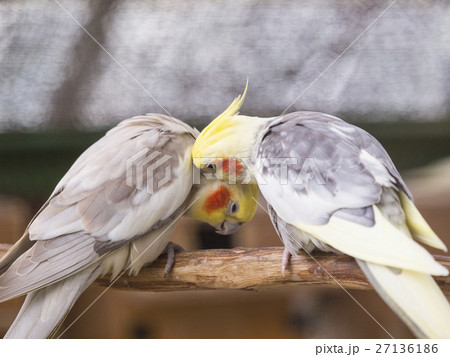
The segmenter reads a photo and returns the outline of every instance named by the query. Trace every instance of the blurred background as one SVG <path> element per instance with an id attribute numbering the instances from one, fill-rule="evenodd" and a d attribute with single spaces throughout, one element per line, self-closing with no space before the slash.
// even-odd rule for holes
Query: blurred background
<path id="1" fill-rule="evenodd" d="M 450 244 L 450 23 L 450 2 L 442 0 L 397 1 L 376 21 L 393 1 L 321 0 L 162 1 L 76 1 L 29 0 L 0 2 L 0 243 L 13 243 L 20 237 L 28 222 L 76 158 L 109 128 L 126 118 L 149 112 L 168 113 L 200 129 L 223 110 L 243 90 L 248 76 L 249 89 L 242 113 L 248 115 L 271 116 L 298 110 L 316 110 L 336 115 L 367 130 L 381 141 L 406 179 L 424 216 L 442 239 Z M 110 289 L 63 337 L 70 338 L 387 338 L 382 329 L 341 290 L 307 287 L 278 289 L 259 292 L 223 291 L 160 293 L 130 292 Z M 189 249 L 277 246 L 281 244 L 264 212 L 258 211 L 255 219 L 232 237 L 217 237 L 205 226 L 184 218 L 177 228 L 175 240 Z M 373 291 L 351 291 L 355 298 L 395 337 L 411 338 L 410 333 Z M 4 334 L 18 311 L 22 299 L 0 304 L 0 334 Z M 67 319 L 66 325 L 75 319 L 104 289 L 93 287 L 83 295 Z M 91 34 L 94 40 L 80 26 Z"/>

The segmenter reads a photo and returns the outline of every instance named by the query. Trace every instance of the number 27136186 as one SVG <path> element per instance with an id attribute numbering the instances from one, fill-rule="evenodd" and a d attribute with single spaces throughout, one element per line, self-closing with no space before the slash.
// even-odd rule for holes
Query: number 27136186
<path id="1" fill-rule="evenodd" d="M 424 343 L 426 344 L 415 343 L 417 344 L 376 344 L 377 348 L 376 349 L 376 353 L 397 353 L 401 354 L 406 353 L 438 353 L 438 344 L 430 344 Z"/>

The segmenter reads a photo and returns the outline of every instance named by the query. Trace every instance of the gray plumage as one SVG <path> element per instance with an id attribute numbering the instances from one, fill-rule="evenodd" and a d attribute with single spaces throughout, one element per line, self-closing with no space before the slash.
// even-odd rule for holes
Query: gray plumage
<path id="1" fill-rule="evenodd" d="M 448 275 L 448 270 L 440 264 L 415 240 L 446 251 L 445 245 L 432 230 L 413 203 L 411 195 L 388 155 L 377 140 L 363 130 L 330 115 L 314 112 L 299 112 L 283 115 L 277 118 L 262 118 L 237 115 L 245 95 L 245 91 L 201 133 L 194 146 L 193 155 L 221 168 L 220 172 L 226 177 L 234 177 L 229 169 L 220 166 L 222 158 L 236 158 L 241 167 L 237 175 L 244 182 L 256 183 L 268 203 L 269 213 L 276 230 L 286 247 L 282 261 L 283 275 L 288 264 L 289 252 L 295 256 L 300 248 L 310 252 L 315 247 L 327 251 L 333 250 L 347 254 L 361 262 L 378 292 L 418 336 L 439 337 L 450 337 L 450 306 L 446 298 L 433 279 L 431 275 Z M 203 167 L 198 159 L 196 165 Z"/>
<path id="2" fill-rule="evenodd" d="M 262 166 L 258 180 L 259 187 L 268 202 L 269 215 L 278 234 L 289 252 L 295 256 L 300 248 L 310 252 L 315 248 L 353 255 L 366 276 L 383 299 L 418 337 L 445 338 L 450 337 L 450 305 L 431 275 L 447 275 L 448 271 L 434 261 L 433 257 L 422 247 L 413 241 L 412 237 L 432 246 L 446 249 L 444 245 L 428 226 L 411 201 L 411 194 L 388 155 L 377 140 L 361 129 L 329 115 L 311 112 L 296 112 L 271 121 L 260 136 L 256 156 Z M 297 164 L 288 166 L 286 178 L 278 165 L 271 163 L 270 158 L 297 158 Z M 307 162 L 310 170 L 306 176 L 304 166 Z M 405 209 L 410 216 L 406 216 Z"/>
<path id="3" fill-rule="evenodd" d="M 268 158 L 293 158 L 297 160 L 296 165 L 288 165 L 288 184 L 296 193 L 300 206 L 309 209 L 300 209 L 295 212 L 296 218 L 310 224 L 326 224 L 333 214 L 369 226 L 374 224 L 372 206 L 381 200 L 382 186 L 380 180 L 392 183 L 392 187 L 403 190 L 411 197 L 410 193 L 387 153 L 378 141 L 365 131 L 330 115 L 313 112 L 298 112 L 285 115 L 269 124 L 261 136 L 256 157 L 264 163 L 261 172 L 265 179 L 271 177 L 280 183 L 281 167 L 263 159 Z M 383 172 L 373 163 L 362 156 L 363 150 L 378 160 L 388 171 Z M 310 174 L 309 179 L 301 185 L 301 179 L 306 174 Z M 264 194 L 264 185 L 260 186 Z"/>
<path id="4" fill-rule="evenodd" d="M 56 335 L 58 329 L 78 298 L 87 287 L 102 273 L 101 266 L 91 266 L 63 280 L 27 294 L 24 302 L 18 315 L 5 336 L 5 338 L 34 338 L 51 337 Z"/>
<path id="5" fill-rule="evenodd" d="M 325 252 L 330 252 L 338 254 L 343 254 L 327 244 L 320 241 L 310 234 L 301 230 L 286 222 L 278 216 L 276 212 L 270 204 L 268 204 L 268 211 L 270 219 L 278 235 L 285 246 L 293 256 L 297 256 L 299 251 L 303 250 L 310 253 L 317 248 L 318 249 Z"/>
<path id="6" fill-rule="evenodd" d="M 163 115 L 152 114 L 125 120 L 85 151 L 77 160 L 58 184 L 51 196 L 31 222 L 23 236 L 0 262 L 0 302 L 28 293 L 25 303 L 7 337 L 46 337 L 62 320 L 82 291 L 100 274 L 111 272 L 114 276 L 127 267 L 135 274 L 145 264 L 151 262 L 161 254 L 167 244 L 172 230 L 165 230 L 176 215 L 181 213 L 187 202 L 192 184 L 190 152 L 198 132 L 182 122 Z M 168 159 L 160 166 L 154 166 L 152 191 L 127 182 L 127 159 L 139 153 L 134 164 L 149 167 L 163 155 L 168 155 Z M 55 306 L 52 312 L 44 312 L 43 300 L 53 302 Z M 159 182 L 167 175 L 168 166 L 171 171 L 170 181 L 160 187 Z M 144 169 L 140 178 L 143 183 L 149 182 L 148 172 Z M 151 245 L 151 249 L 138 259 L 138 255 Z M 64 295 L 60 295 L 62 290 L 70 291 Z"/>

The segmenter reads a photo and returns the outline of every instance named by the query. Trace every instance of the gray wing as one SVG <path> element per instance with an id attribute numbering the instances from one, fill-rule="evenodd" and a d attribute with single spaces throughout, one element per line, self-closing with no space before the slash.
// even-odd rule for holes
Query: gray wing
<path id="1" fill-rule="evenodd" d="M 0 260 L 0 277 L 9 267 L 14 261 L 20 257 L 23 253 L 34 245 L 34 242 L 29 239 L 29 235 L 28 231 L 29 227 L 33 222 L 34 220 L 45 208 L 53 197 L 54 192 L 50 197 L 34 216 L 26 228 L 24 233 L 20 239 L 14 244 Z"/>
<path id="2" fill-rule="evenodd" d="M 59 183 L 49 200 L 35 217 L 12 255 L 0 265 L 9 267 L 0 278 L 0 302 L 39 288 L 73 274 L 96 261 L 105 254 L 141 236 L 170 219 L 186 201 L 192 185 L 190 152 L 197 132 L 175 119 L 158 115 L 150 115 L 125 120 L 82 154 Z M 139 165 L 143 167 L 142 182 L 153 182 L 151 190 L 146 186 L 139 187 L 137 181 L 127 180 L 127 172 L 137 179 L 136 169 Z M 170 168 L 170 178 L 163 186 L 159 185 Z M 126 165 L 129 158 L 133 160 L 132 165 Z M 20 253 L 20 247 L 26 248 Z M 154 170 L 146 169 L 155 166 Z M 151 175 L 154 181 L 149 181 Z"/>
<path id="3" fill-rule="evenodd" d="M 392 161 L 389 155 L 376 138 L 364 130 L 356 126 L 350 124 L 338 118 L 331 116 L 329 125 L 343 132 L 349 132 L 356 146 L 360 148 L 360 150 L 364 150 L 377 159 L 388 171 L 396 186 L 404 191 L 410 199 L 412 199 L 412 195 Z M 310 114 L 316 114 L 315 112 Z"/>
<path id="4" fill-rule="evenodd" d="M 316 248 L 325 252 L 332 252 L 340 255 L 340 252 L 329 245 L 317 239 L 308 233 L 297 228 L 283 220 L 276 212 L 270 204 L 268 204 L 268 212 L 272 223 L 278 235 L 285 246 L 293 256 L 297 256 L 299 251 L 303 250 L 309 253 L 313 251 Z"/>
<path id="5" fill-rule="evenodd" d="M 278 201 L 276 211 L 287 221 L 300 220 L 305 223 L 319 225 L 326 224 L 333 214 L 352 221 L 369 226 L 374 224 L 372 205 L 380 201 L 383 187 L 392 187 L 409 192 L 387 153 L 376 139 L 363 130 L 327 114 L 312 112 L 297 112 L 286 115 L 270 124 L 261 137 L 256 157 L 262 162 L 261 177 L 258 183 L 263 194 L 269 202 Z M 292 160 L 287 166 L 287 177 L 283 179 L 283 174 L 279 164 L 271 163 L 272 158 L 282 158 Z M 292 207 L 281 202 L 292 202 L 292 196 L 295 196 L 295 202 L 298 207 L 294 214 Z M 284 179 L 287 184 L 282 184 Z"/>

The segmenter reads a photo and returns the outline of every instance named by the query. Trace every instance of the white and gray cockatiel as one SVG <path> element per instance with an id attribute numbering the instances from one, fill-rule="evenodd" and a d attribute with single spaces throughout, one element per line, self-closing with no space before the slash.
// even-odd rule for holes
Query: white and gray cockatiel
<path id="1" fill-rule="evenodd" d="M 198 137 L 193 149 L 193 158 L 195 165 L 206 171 L 215 171 L 222 180 L 234 176 L 232 180 L 257 183 L 261 192 L 267 201 L 269 214 L 277 232 L 286 247 L 282 267 L 284 273 L 290 254 L 296 255 L 301 248 L 309 252 L 316 248 L 325 251 L 344 253 L 354 257 L 378 293 L 418 337 L 450 338 L 450 305 L 431 275 L 448 275 L 448 270 L 439 263 L 415 240 L 446 251 L 445 245 L 434 233 L 413 204 L 412 196 L 385 150 L 377 140 L 365 131 L 330 115 L 316 112 L 296 112 L 273 118 L 248 117 L 237 114 L 244 97 L 238 97 L 226 111 L 208 125 Z"/>
<path id="2" fill-rule="evenodd" d="M 175 227 L 174 221 L 187 210 L 188 215 L 214 225 L 219 232 L 228 234 L 237 229 L 241 223 L 250 220 L 256 209 L 256 204 L 240 204 L 242 197 L 247 194 L 249 188 L 203 179 L 201 186 L 193 185 L 191 150 L 199 131 L 174 118 L 156 114 L 148 114 L 123 121 L 85 151 L 76 161 L 56 187 L 49 199 L 31 221 L 22 237 L 8 252 L 0 262 L 0 302 L 27 294 L 24 305 L 4 338 L 44 338 L 54 335 L 80 294 L 100 275 L 111 273 L 111 280 L 125 269 L 131 274 L 137 274 L 143 266 L 156 260 L 164 251 Z M 216 205 L 218 195 L 222 197 L 221 205 Z M 229 194 L 225 198 L 220 195 L 224 190 Z M 166 272 L 173 261 L 171 256 Z"/>

